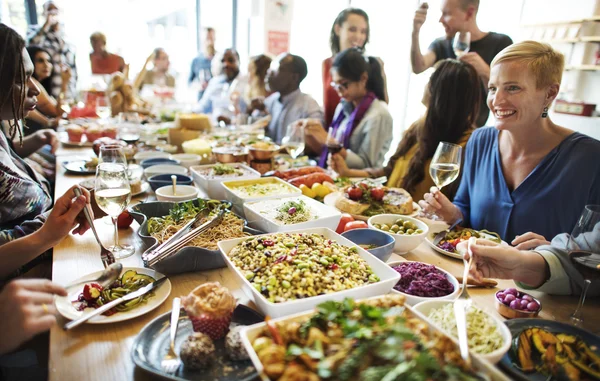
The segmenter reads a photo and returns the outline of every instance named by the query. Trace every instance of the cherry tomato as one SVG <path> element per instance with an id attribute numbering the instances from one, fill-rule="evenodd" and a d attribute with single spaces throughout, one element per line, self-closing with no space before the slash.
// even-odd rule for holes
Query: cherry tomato
<path id="1" fill-rule="evenodd" d="M 344 230 L 345 227 L 347 223 L 354 221 L 354 218 L 349 214 L 346 213 L 342 214 L 340 221 L 336 230 L 336 233 L 341 234 Z"/>
<path id="2" fill-rule="evenodd" d="M 124 229 L 129 227 L 132 223 L 134 219 L 129 213 L 126 209 L 118 216 L 117 221 L 117 227 L 120 229 Z"/>
<path id="3" fill-rule="evenodd" d="M 347 223 L 344 228 L 344 232 L 347 231 L 354 229 L 364 228 L 368 228 L 368 226 L 366 222 L 362 221 L 353 221 L 348 223 Z"/>
<path id="4" fill-rule="evenodd" d="M 383 188 L 373 188 L 370 191 L 370 193 L 371 197 L 375 200 L 380 201 L 382 200 L 385 194 L 385 192 Z"/>
<path id="5" fill-rule="evenodd" d="M 361 188 L 354 186 L 350 187 L 347 192 L 348 193 L 348 197 L 352 200 L 356 201 L 361 199 L 363 195 L 363 191 Z"/>

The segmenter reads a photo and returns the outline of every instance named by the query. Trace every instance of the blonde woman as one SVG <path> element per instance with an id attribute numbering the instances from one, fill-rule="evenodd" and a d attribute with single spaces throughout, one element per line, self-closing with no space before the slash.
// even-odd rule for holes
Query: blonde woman
<path id="1" fill-rule="evenodd" d="M 487 103 L 496 120 L 495 127 L 480 128 L 473 133 L 466 148 L 462 179 L 453 203 L 434 187 L 419 204 L 428 211 L 435 213 L 449 223 L 462 219 L 465 226 L 498 232 L 502 238 L 520 249 L 528 249 L 548 243 L 547 239 L 562 233 L 571 231 L 586 204 L 600 204 L 600 141 L 553 123 L 548 114 L 548 110 L 559 92 L 565 57 L 549 45 L 533 41 L 525 41 L 507 47 L 498 54 L 491 64 Z"/>
<path id="2" fill-rule="evenodd" d="M 265 99 L 270 93 L 267 91 L 265 81 L 272 60 L 269 56 L 262 54 L 251 57 L 248 66 L 248 85 L 244 97 L 247 103 L 249 103 L 254 99 Z"/>

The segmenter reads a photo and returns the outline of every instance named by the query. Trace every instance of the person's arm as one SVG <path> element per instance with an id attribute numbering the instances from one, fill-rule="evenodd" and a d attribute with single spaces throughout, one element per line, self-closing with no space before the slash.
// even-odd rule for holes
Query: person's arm
<path id="1" fill-rule="evenodd" d="M 26 120 L 32 120 L 45 127 L 45 128 L 56 129 L 59 123 L 59 120 L 55 118 L 49 118 L 36 109 L 37 110 L 33 110 L 27 115 Z M 14 143 L 15 145 L 19 144 L 18 139 L 16 139 Z"/>
<path id="2" fill-rule="evenodd" d="M 14 150 L 21 158 L 25 158 L 38 150 L 44 146 L 48 144 L 52 146 L 51 152 L 54 153 L 58 147 L 59 143 L 57 135 L 55 131 L 50 129 L 43 129 L 45 130 L 40 130 L 33 134 L 23 138 L 22 144 L 14 143 Z"/>
<path id="3" fill-rule="evenodd" d="M 139 91 L 144 83 L 144 81 L 147 71 L 147 67 L 150 62 L 154 59 L 155 54 L 153 51 L 148 57 L 143 66 L 141 70 L 136 77 L 133 84 L 133 88 Z"/>
<path id="4" fill-rule="evenodd" d="M 411 37 L 411 64 L 413 73 L 418 74 L 432 66 L 436 61 L 436 55 L 434 51 L 428 50 L 424 56 L 421 52 L 419 38 L 420 34 L 420 30 L 426 19 L 427 11 L 427 6 L 422 5 L 415 13 L 413 21 L 413 29 Z"/>
<path id="5" fill-rule="evenodd" d="M 341 154 L 332 154 L 328 161 L 328 166 L 332 168 L 338 174 L 343 177 L 373 177 L 372 174 L 374 173 L 373 170 L 377 171 L 377 169 L 372 168 L 358 169 L 354 169 L 348 168 L 345 160 Z"/>
<path id="6" fill-rule="evenodd" d="M 304 125 L 305 139 L 305 149 L 308 154 L 320 155 L 326 143 L 327 139 L 327 132 L 319 120 L 306 119 L 295 122 Z"/>
<path id="7" fill-rule="evenodd" d="M 474 52 L 469 52 L 460 56 L 459 60 L 466 62 L 470 64 L 474 67 L 480 78 L 486 89 L 489 81 L 490 75 L 490 66 L 484 61 L 480 55 Z"/>

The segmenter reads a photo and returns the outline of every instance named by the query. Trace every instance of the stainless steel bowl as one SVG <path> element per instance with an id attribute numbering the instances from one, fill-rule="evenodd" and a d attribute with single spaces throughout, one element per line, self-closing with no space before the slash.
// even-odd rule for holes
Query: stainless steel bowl
<path id="1" fill-rule="evenodd" d="M 260 149 L 249 146 L 248 148 L 251 155 L 255 160 L 269 160 L 271 159 L 280 151 L 281 147 L 277 145 L 274 145 L 273 148 L 269 149 Z"/>
<path id="2" fill-rule="evenodd" d="M 219 147 L 213 149 L 213 153 L 217 162 L 223 163 L 227 163 L 248 162 L 248 150 L 244 148 L 234 147 L 228 146 L 230 147 Z"/>

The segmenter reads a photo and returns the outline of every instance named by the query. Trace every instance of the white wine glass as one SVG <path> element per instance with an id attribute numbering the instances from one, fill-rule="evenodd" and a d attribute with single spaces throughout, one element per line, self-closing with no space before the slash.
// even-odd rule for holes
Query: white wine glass
<path id="1" fill-rule="evenodd" d="M 110 117 L 112 114 L 109 98 L 106 96 L 98 96 L 95 101 L 95 109 L 96 113 L 102 122 L 103 121 L 107 121 Z"/>
<path id="2" fill-rule="evenodd" d="M 462 146 L 451 143 L 445 142 L 440 142 L 432 159 L 429 171 L 431 177 L 436 185 L 441 190 L 445 186 L 455 181 L 459 174 L 462 154 Z"/>
<path id="3" fill-rule="evenodd" d="M 99 162 L 96 171 L 94 194 L 95 199 L 100 209 L 104 211 L 111 219 L 114 226 L 114 245 L 108 248 L 118 260 L 128 257 L 134 253 L 134 248 L 130 245 L 120 245 L 118 241 L 118 234 L 117 217 L 125 210 L 131 199 L 131 193 L 125 157 L 121 148 L 117 146 L 106 146 L 101 148 Z"/>
<path id="4" fill-rule="evenodd" d="M 456 56 L 458 58 L 464 54 L 466 54 L 470 49 L 471 36 L 470 32 L 462 32 L 458 31 L 460 32 L 456 32 L 453 42 L 453 49 Z"/>
<path id="5" fill-rule="evenodd" d="M 582 307 L 585 301 L 587 292 L 591 284 L 592 280 L 600 280 L 600 205 L 587 205 L 568 239 L 567 247 L 570 261 L 582 276 L 584 282 L 578 306 L 570 318 L 572 324 L 576 326 L 583 326 L 584 320 Z"/>
<path id="6" fill-rule="evenodd" d="M 282 144 L 286 149 L 292 158 L 295 159 L 299 157 L 302 152 L 303 154 L 305 147 L 305 142 L 304 127 L 295 123 L 291 123 L 291 124 L 287 126 L 286 134 L 282 140 Z"/>

